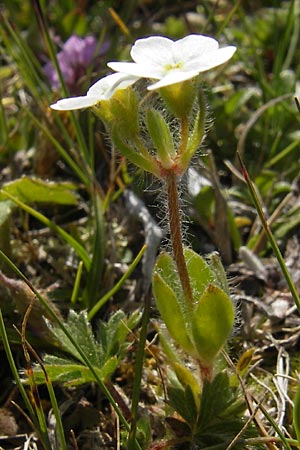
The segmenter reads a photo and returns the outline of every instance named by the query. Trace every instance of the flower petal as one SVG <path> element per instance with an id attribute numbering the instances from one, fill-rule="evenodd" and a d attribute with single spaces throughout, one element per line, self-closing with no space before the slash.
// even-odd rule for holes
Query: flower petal
<path id="1" fill-rule="evenodd" d="M 228 61 L 232 57 L 236 50 L 236 47 L 232 46 L 228 46 L 226 47 L 217 49 L 217 50 L 206 53 L 207 54 L 200 55 L 196 58 L 190 60 L 185 63 L 184 69 L 188 71 L 198 70 L 198 73 L 206 71 L 210 69 L 218 66 Z"/>
<path id="2" fill-rule="evenodd" d="M 147 87 L 148 90 L 154 90 L 163 87 L 182 82 L 193 78 L 197 76 L 199 72 L 198 71 L 194 71 L 184 72 L 180 70 L 176 70 L 168 72 L 163 78 L 162 78 L 157 82 Z"/>
<path id="3" fill-rule="evenodd" d="M 116 73 L 109 75 L 102 78 L 93 84 L 89 89 L 86 96 L 92 96 L 97 97 L 101 100 L 107 100 L 113 95 L 116 90 L 120 89 L 124 89 L 132 84 L 137 81 L 138 77 L 132 76 L 122 73 Z"/>
<path id="4" fill-rule="evenodd" d="M 172 51 L 171 51 L 174 41 L 165 37 L 157 36 L 150 36 L 150 37 L 142 39 L 137 40 L 133 46 L 130 53 L 133 60 L 138 64 L 156 67 L 162 67 L 169 64 L 173 64 L 172 55 Z"/>
<path id="5" fill-rule="evenodd" d="M 59 100 L 54 104 L 50 105 L 52 109 L 61 111 L 74 110 L 80 109 L 93 106 L 94 105 L 99 101 L 99 97 L 85 96 L 81 96 L 77 97 L 72 97 Z"/>
<path id="6" fill-rule="evenodd" d="M 186 61 L 192 60 L 200 58 L 207 53 L 217 50 L 219 46 L 218 42 L 213 38 L 201 35 L 189 35 L 173 43 L 172 49 L 173 57 L 175 62 Z"/>
<path id="7" fill-rule="evenodd" d="M 153 66 L 144 64 L 145 65 L 140 65 L 135 63 L 127 62 L 109 62 L 107 65 L 113 70 L 126 74 L 134 76 L 141 78 L 147 78 L 160 79 L 164 73 L 163 68 L 157 67 L 153 68 Z"/>

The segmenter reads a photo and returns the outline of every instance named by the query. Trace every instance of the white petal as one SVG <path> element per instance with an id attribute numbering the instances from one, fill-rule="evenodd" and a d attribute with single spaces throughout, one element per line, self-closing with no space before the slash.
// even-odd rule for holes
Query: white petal
<path id="1" fill-rule="evenodd" d="M 113 70 L 126 74 L 142 78 L 148 78 L 159 79 L 163 76 L 164 72 L 163 68 L 158 67 L 154 67 L 148 64 L 139 64 L 127 62 L 109 62 L 107 65 Z"/>
<path id="2" fill-rule="evenodd" d="M 174 43 L 172 40 L 165 37 L 157 36 L 150 36 L 150 37 L 142 39 L 137 40 L 133 46 L 130 53 L 133 60 L 138 64 L 156 67 L 163 67 L 169 64 L 173 64 L 172 53 L 171 49 Z"/>
<path id="3" fill-rule="evenodd" d="M 87 96 L 81 96 L 77 97 L 73 97 L 62 99 L 51 105 L 49 106 L 53 109 L 62 111 L 82 109 L 83 108 L 90 107 L 96 104 L 99 100 L 97 97 Z"/>
<path id="4" fill-rule="evenodd" d="M 123 89 L 134 83 L 139 78 L 133 77 L 129 75 L 121 73 L 116 73 L 106 76 L 99 80 L 90 87 L 87 93 L 87 96 L 91 96 L 98 97 L 99 100 L 104 99 L 109 99 L 117 89 Z"/>
<path id="5" fill-rule="evenodd" d="M 217 50 L 209 52 L 208 53 L 198 57 L 185 63 L 184 69 L 189 71 L 192 70 L 198 70 L 199 73 L 206 71 L 210 69 L 218 66 L 228 61 L 232 57 L 236 50 L 236 47 L 232 46 L 221 48 Z"/>
<path id="6" fill-rule="evenodd" d="M 184 38 L 179 40 L 175 42 L 172 49 L 174 61 L 186 61 L 201 57 L 201 56 L 211 52 L 217 50 L 219 46 L 218 42 L 213 38 L 202 35 L 189 35 Z"/>
<path id="7" fill-rule="evenodd" d="M 181 82 L 191 79 L 198 75 L 198 71 L 196 71 L 184 72 L 179 70 L 175 71 L 176 70 L 168 72 L 168 74 L 159 81 L 147 87 L 148 90 L 154 90 L 163 87 L 167 86 Z"/>

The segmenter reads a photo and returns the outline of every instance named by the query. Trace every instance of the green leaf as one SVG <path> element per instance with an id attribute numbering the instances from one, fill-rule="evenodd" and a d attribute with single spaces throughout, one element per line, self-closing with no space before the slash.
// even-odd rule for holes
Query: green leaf
<path id="1" fill-rule="evenodd" d="M 204 291 L 207 286 L 211 283 L 215 281 L 214 273 L 213 272 L 203 258 L 195 252 L 189 248 L 184 248 L 184 254 L 186 262 L 194 297 L 199 297 Z"/>
<path id="2" fill-rule="evenodd" d="M 86 355 L 93 366 L 97 374 L 102 381 L 107 380 L 117 368 L 120 359 L 124 353 L 126 347 L 125 342 L 129 332 L 138 322 L 140 318 L 140 313 L 135 311 L 128 319 L 123 311 L 118 311 L 110 317 L 107 323 L 100 323 L 99 327 L 98 340 L 94 337 L 92 328 L 88 320 L 86 311 L 82 311 L 78 313 L 71 310 L 65 327 L 72 336 L 76 343 Z M 95 376 L 86 365 L 78 351 L 63 331 L 55 325 L 48 325 L 60 344 L 61 348 L 70 355 L 70 359 L 64 358 L 59 358 L 49 355 L 45 356 L 44 363 L 46 370 L 52 381 L 58 381 L 70 386 L 74 386 L 95 380 Z M 43 372 L 37 365 L 34 372 L 37 379 L 37 383 L 41 383 L 45 382 Z M 78 362 L 74 361 L 74 357 Z"/>
<path id="3" fill-rule="evenodd" d="M 228 374 L 224 372 L 219 372 L 211 382 L 205 381 L 202 391 L 200 410 L 195 437 L 195 443 L 202 449 L 217 449 L 221 450 L 226 448 L 237 434 L 241 431 L 247 419 L 242 416 L 246 408 L 246 404 L 239 394 L 238 390 L 230 387 Z M 258 435 L 255 427 L 250 424 L 244 431 L 242 436 L 235 444 L 234 448 L 241 450 L 245 448 L 245 438 Z"/>
<path id="4" fill-rule="evenodd" d="M 123 140 L 120 134 L 120 131 L 117 126 L 114 126 L 111 131 L 112 140 L 115 145 L 118 149 L 131 163 L 140 168 L 153 174 L 158 178 L 160 178 L 160 171 L 156 160 L 150 155 L 141 154 L 135 149 L 133 145 L 129 145 L 125 140 Z"/>
<path id="5" fill-rule="evenodd" d="M 138 421 L 137 424 L 137 431 L 136 435 L 139 443 L 141 444 L 142 448 L 150 448 L 151 441 L 152 435 L 152 425 L 149 417 L 144 414 Z"/>
<path id="6" fill-rule="evenodd" d="M 66 329 L 70 332 L 76 342 L 88 357 L 91 363 L 96 367 L 102 367 L 104 360 L 103 349 L 95 339 L 91 326 L 88 320 L 86 311 L 82 311 L 78 313 L 72 310 L 70 310 L 67 323 L 65 325 Z M 59 327 L 50 325 L 52 331 L 64 350 L 81 362 L 83 361 L 79 353 L 62 330 Z"/>
<path id="7" fill-rule="evenodd" d="M 107 322 L 100 322 L 97 337 L 105 355 L 105 358 L 108 358 L 117 354 L 121 357 L 120 352 L 125 349 L 126 345 L 124 345 L 127 337 L 130 332 L 139 322 L 142 314 L 138 311 L 133 312 L 132 314 L 128 319 L 123 311 L 119 310 L 112 315 Z"/>
<path id="8" fill-rule="evenodd" d="M 230 295 L 229 285 L 228 284 L 226 272 L 222 263 L 220 256 L 217 252 L 213 252 L 208 256 L 209 262 L 210 267 L 213 272 L 215 276 L 215 281 L 218 286 L 219 287 L 228 295 Z"/>
<path id="9" fill-rule="evenodd" d="M 52 382 L 59 382 L 69 387 L 76 386 L 95 381 L 95 378 L 89 368 L 83 365 L 70 360 L 52 356 L 47 354 L 44 359 L 44 367 L 48 375 Z M 114 357 L 108 360 L 101 368 L 95 366 L 95 369 L 100 379 L 104 382 L 109 379 L 109 378 L 118 366 L 118 359 Z M 34 371 L 34 379 L 37 384 L 41 384 L 45 383 L 45 378 L 44 373 L 39 366 L 35 366 Z"/>
<path id="10" fill-rule="evenodd" d="M 183 419 L 187 422 L 191 429 L 193 429 L 197 421 L 198 413 L 197 407 L 194 398 L 193 393 L 189 385 L 184 389 L 169 387 L 168 390 L 169 403 L 176 412 L 180 414 Z"/>
<path id="11" fill-rule="evenodd" d="M 172 288 L 168 285 L 157 271 L 155 271 L 153 277 L 153 291 L 157 307 L 166 326 L 170 334 L 177 343 L 186 351 L 192 355 L 195 355 L 195 349 L 188 335 L 185 321 L 183 313 L 177 297 Z"/>
<path id="12" fill-rule="evenodd" d="M 12 202 L 8 201 L 2 201 L 4 202 L 0 202 L 0 249 L 2 249 L 5 253 L 9 254 L 10 252 L 10 223 L 9 218 L 12 212 L 13 206 Z"/>
<path id="13" fill-rule="evenodd" d="M 194 397 L 194 401 L 197 406 L 197 409 L 199 409 L 200 401 L 200 389 L 199 382 L 188 368 L 187 368 L 182 364 L 176 361 L 174 362 L 170 361 L 173 368 L 178 379 L 183 387 L 185 388 L 188 386 L 190 387 L 193 393 Z"/>
<path id="14" fill-rule="evenodd" d="M 73 205 L 77 203 L 77 199 L 73 191 L 77 189 L 76 185 L 72 183 L 60 182 L 51 182 L 33 178 L 24 177 L 21 178 L 6 184 L 2 188 L 2 190 L 7 192 L 25 203 L 41 202 L 46 203 L 53 203 L 67 205 Z M 0 192 L 0 201 L 7 200 L 7 197 Z"/>
<path id="15" fill-rule="evenodd" d="M 201 297 L 193 314 L 192 323 L 192 335 L 198 352 L 199 358 L 204 367 L 210 366 L 225 344 L 232 331 L 234 320 L 234 307 L 228 295 L 217 286 L 210 284 L 206 289 Z"/>
<path id="16" fill-rule="evenodd" d="M 211 421 L 215 421 L 216 417 L 220 416 L 223 411 L 225 411 L 233 399 L 233 390 L 230 389 L 229 384 L 229 379 L 227 374 L 223 372 L 219 372 L 215 377 L 212 382 L 205 381 L 202 392 L 201 399 L 201 403 L 198 423 L 199 431 L 204 429 L 209 426 Z"/>
<path id="17" fill-rule="evenodd" d="M 172 257 L 168 253 L 164 252 L 158 256 L 155 266 L 155 269 L 168 285 L 172 290 L 178 294 L 180 290 L 180 283 L 175 263 Z"/>

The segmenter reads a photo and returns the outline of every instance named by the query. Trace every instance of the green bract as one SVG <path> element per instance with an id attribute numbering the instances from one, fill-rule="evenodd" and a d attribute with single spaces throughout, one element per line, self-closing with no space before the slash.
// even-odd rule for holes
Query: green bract
<path id="1" fill-rule="evenodd" d="M 192 331 L 193 337 L 202 366 L 210 366 L 225 344 L 232 331 L 234 320 L 234 307 L 228 295 L 218 287 L 210 283 L 200 298 L 194 311 L 192 322 Z"/>
<path id="2" fill-rule="evenodd" d="M 186 302 L 180 283 L 175 264 L 171 256 L 166 253 L 161 254 L 158 258 L 155 266 L 153 278 L 153 291 L 158 310 L 170 334 L 179 346 L 199 361 L 203 367 L 211 367 L 215 359 L 224 346 L 231 333 L 234 322 L 234 306 L 227 292 L 219 287 L 219 281 L 214 272 L 203 258 L 189 248 L 184 248 L 184 254 L 193 294 L 193 302 L 192 306 Z"/>
<path id="3" fill-rule="evenodd" d="M 166 169 L 170 169 L 174 163 L 174 158 L 176 154 L 172 137 L 170 130 L 166 122 L 163 117 L 159 112 L 152 108 L 147 111 L 146 117 L 147 121 L 147 127 L 152 140 L 158 155 L 158 158 L 161 163 L 162 167 Z"/>
<path id="4" fill-rule="evenodd" d="M 103 121 L 108 129 L 111 129 L 117 123 L 125 137 L 138 135 L 139 131 L 138 110 L 138 98 L 134 90 L 130 86 L 129 88 L 117 90 L 111 98 L 99 101 L 97 105 L 94 106 L 94 111 L 99 118 Z"/>

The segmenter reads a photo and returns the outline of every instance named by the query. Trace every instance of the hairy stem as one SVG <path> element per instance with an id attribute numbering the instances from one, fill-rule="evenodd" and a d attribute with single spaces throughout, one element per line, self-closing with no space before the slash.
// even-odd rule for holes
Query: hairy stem
<path id="1" fill-rule="evenodd" d="M 169 224 L 170 234 L 173 252 L 174 259 L 177 267 L 178 273 L 183 291 L 188 304 L 188 305 L 192 306 L 193 300 L 193 295 L 186 263 L 183 252 L 182 235 L 180 214 L 178 189 L 177 184 L 177 177 L 174 171 L 172 169 L 167 172 L 166 178 Z"/>

